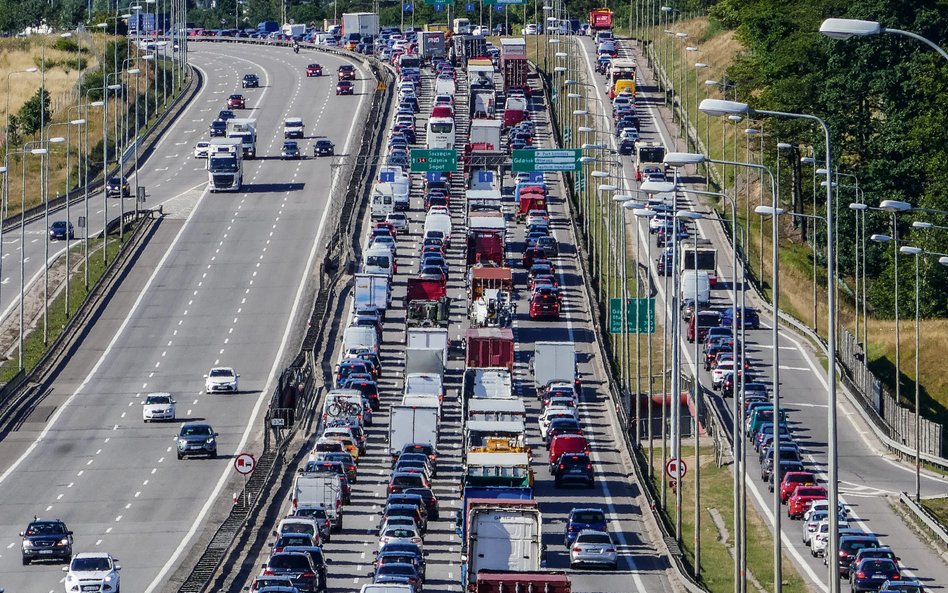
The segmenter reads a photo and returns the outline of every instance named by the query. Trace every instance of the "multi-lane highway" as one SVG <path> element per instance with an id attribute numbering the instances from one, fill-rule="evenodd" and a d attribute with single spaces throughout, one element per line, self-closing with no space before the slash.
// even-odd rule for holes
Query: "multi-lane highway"
<path id="1" fill-rule="evenodd" d="M 900 555 L 906 576 L 916 576 L 930 586 L 948 582 L 948 568 L 926 542 L 919 538 L 891 508 L 893 497 L 913 487 L 913 469 L 887 456 L 840 391 L 838 440 L 840 497 L 852 511 L 851 523 L 865 531 L 877 534 Z M 819 358 L 805 340 L 782 327 L 778 346 L 781 403 L 788 411 L 792 431 L 805 452 L 806 463 L 825 484 L 826 477 L 827 411 L 825 373 Z M 636 59 L 639 67 L 637 103 L 645 140 L 661 142 L 668 151 L 686 151 L 665 125 L 668 115 L 644 59 L 631 42 L 622 41 L 619 53 Z M 784 507 L 783 532 L 785 551 L 794 561 L 804 578 L 821 590 L 827 590 L 828 574 L 820 559 L 811 558 L 808 547 L 801 542 L 801 522 L 787 520 Z M 712 306 L 722 311 L 732 303 L 735 273 L 731 268 L 730 248 L 718 224 L 708 221 L 698 221 L 699 235 L 713 241 L 718 248 L 719 279 L 723 279 L 723 288 L 713 291 Z M 774 321 L 762 313 L 760 330 L 747 332 L 747 352 L 755 374 L 773 387 L 773 345 L 769 328 Z M 750 448 L 747 474 L 748 496 L 756 508 L 772 523 L 772 496 L 761 479 L 755 451 Z M 589 39 L 581 38 L 582 63 L 591 78 L 601 83 L 602 77 L 594 72 L 595 47 Z M 598 84 L 589 108 L 609 116 L 611 109 L 603 84 Z M 922 475 L 922 495 L 944 492 L 948 481 L 933 475 Z M 651 241 L 646 221 L 639 221 L 627 214 L 627 224 L 633 227 L 645 253 L 645 241 Z M 653 260 L 649 265 L 657 285 L 659 301 L 667 302 L 664 284 Z M 730 420 L 731 401 L 711 394 L 709 400 Z M 709 210 L 686 193 L 678 193 L 679 202 L 700 211 Z M 690 375 L 694 372 L 693 347 L 689 345 L 682 354 Z M 625 171 L 635 171 L 631 157 L 621 157 Z M 699 376 L 705 388 L 710 388 L 710 375 L 702 369 Z M 652 244 L 652 255 L 658 255 L 661 249 Z M 748 292 L 748 304 L 752 305 L 756 297 Z M 703 182 L 693 187 L 703 191 Z"/>
<path id="2" fill-rule="evenodd" d="M 151 206 L 164 202 L 166 214 L 150 244 L 74 357 L 55 382 L 47 398 L 17 433 L 1 444 L 0 574 L 7 591 L 59 591 L 63 588 L 60 564 L 21 566 L 17 534 L 34 515 L 63 519 L 75 533 L 75 551 L 108 551 L 121 560 L 123 586 L 132 591 L 158 591 L 184 559 L 209 519 L 218 518 L 230 501 L 231 455 L 252 446 L 261 433 L 258 417 L 288 350 L 295 351 L 310 292 L 308 273 L 325 228 L 334 181 L 329 159 L 313 159 L 309 140 L 301 143 L 308 157 L 300 161 L 280 161 L 283 117 L 303 116 L 309 137 L 320 133 L 336 141 L 338 155 L 355 149 L 353 118 L 366 103 L 364 90 L 376 85 L 360 66 L 355 97 L 336 97 L 334 77 L 305 78 L 307 61 L 319 60 L 331 74 L 345 59 L 325 54 L 295 54 L 288 48 L 204 44 L 191 48 L 191 61 L 206 77 L 205 86 L 160 143 L 141 174 Z M 243 92 L 248 98 L 245 114 L 258 120 L 258 159 L 245 162 L 244 188 L 238 193 L 208 193 L 203 161 L 193 159 L 193 144 L 207 136 L 207 127 L 232 92 Z M 141 400 L 150 391 L 170 391 L 177 400 L 178 419 L 208 421 L 219 434 L 219 459 L 176 460 L 173 438 L 179 423 L 142 423 Z M 203 375 L 215 364 L 232 365 L 241 373 L 240 394 L 211 396 L 203 393 Z M 260 75 L 261 88 L 240 91 L 241 76 L 250 72 Z"/>

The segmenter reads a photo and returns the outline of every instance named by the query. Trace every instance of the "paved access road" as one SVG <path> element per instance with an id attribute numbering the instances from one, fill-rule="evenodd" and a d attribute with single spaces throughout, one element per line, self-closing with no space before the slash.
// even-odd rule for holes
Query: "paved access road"
<path id="1" fill-rule="evenodd" d="M 619 571 L 584 570 L 570 572 L 575 592 L 633 591 L 637 593 L 660 593 L 674 590 L 666 575 L 667 559 L 658 556 L 642 521 L 639 487 L 630 476 L 628 455 L 621 440 L 614 437 L 618 430 L 605 386 L 605 374 L 595 339 L 569 219 L 571 215 L 553 174 L 547 179 L 554 184 L 550 205 L 552 224 L 561 249 L 556 262 L 564 294 L 565 314 L 559 321 L 530 321 L 526 271 L 520 266 L 524 243 L 523 226 L 513 218 L 512 180 L 507 176 L 505 210 L 508 214 L 508 261 L 514 267 L 517 311 L 513 325 L 517 346 L 514 387 L 528 405 L 527 437 L 533 448 L 537 498 L 543 513 L 544 539 L 549 551 L 547 569 L 568 570 L 568 557 L 562 541 L 566 515 L 572 507 L 591 506 L 606 509 L 620 552 Z M 404 368 L 405 312 L 404 305 L 407 277 L 418 272 L 418 253 L 424 218 L 422 176 L 415 174 L 413 183 L 409 232 L 398 235 L 398 271 L 394 283 L 393 303 L 386 313 L 382 349 L 382 412 L 375 414 L 366 455 L 361 456 L 351 504 L 345 508 L 345 528 L 326 545 L 330 591 L 354 592 L 371 580 L 373 552 L 377 550 L 378 513 L 384 507 L 390 470 L 387 443 L 389 406 L 399 403 L 403 387 L 401 376 Z M 540 405 L 534 396 L 530 362 L 535 340 L 575 340 L 585 389 L 580 411 L 592 441 L 597 475 L 596 488 L 554 488 L 537 424 Z M 446 375 L 447 392 L 441 429 L 438 475 L 433 481 L 433 489 L 440 502 L 440 520 L 431 523 L 425 541 L 428 565 L 425 591 L 460 591 L 459 539 L 454 532 L 454 519 L 458 505 L 463 421 L 457 396 L 461 386 L 463 359 L 451 359 Z M 450 267 L 448 294 L 452 299 L 450 339 L 460 339 L 468 327 L 465 252 L 465 208 L 462 183 L 452 182 L 452 240 L 447 259 Z M 431 109 L 433 78 L 429 73 L 423 79 L 417 124 L 419 144 L 423 148 L 425 116 Z M 467 87 L 460 70 L 455 114 L 461 124 L 456 145 L 464 147 L 467 104 L 461 93 Z M 548 144 L 550 127 L 543 105 L 537 99 L 533 106 L 538 127 L 538 141 Z M 265 561 L 266 550 L 255 565 Z"/>
<path id="2" fill-rule="evenodd" d="M 75 551 L 108 551 L 121 560 L 124 590 L 160 591 L 179 562 L 193 555 L 190 547 L 212 517 L 219 519 L 231 500 L 232 454 L 258 448 L 259 416 L 287 354 L 293 355 L 308 312 L 308 270 L 323 232 L 332 182 L 330 160 L 279 161 L 284 116 L 304 116 L 308 135 L 325 134 L 336 142 L 338 155 L 354 149 L 352 118 L 366 96 L 336 97 L 333 76 L 306 79 L 304 65 L 319 60 L 332 75 L 343 58 L 306 52 L 295 56 L 290 49 L 226 44 L 192 44 L 191 62 L 207 75 L 206 86 L 166 136 L 142 172 L 142 183 L 149 188 L 149 205 L 166 202 L 166 216 L 146 250 L 40 408 L 0 446 L 3 469 L 0 479 L 0 584 L 9 591 L 62 591 L 60 564 L 21 566 L 17 534 L 34 515 L 64 519 L 75 533 Z M 244 189 L 238 193 L 207 193 L 204 162 L 193 159 L 192 150 L 231 92 L 244 92 L 249 108 L 241 113 L 258 119 L 258 159 L 245 162 Z M 219 433 L 219 460 L 176 460 L 172 438 L 179 424 L 142 424 L 140 401 L 150 391 L 171 391 L 177 399 L 179 420 L 207 420 Z M 232 365 L 241 373 L 239 394 L 209 396 L 203 392 L 203 375 L 213 364 Z M 249 71 L 260 75 L 261 89 L 240 91 L 240 78 Z M 368 72 L 360 71 L 356 92 L 375 87 Z M 302 142 L 308 156 L 313 152 L 309 141 Z"/>
<path id="3" fill-rule="evenodd" d="M 865 531 L 878 534 L 883 544 L 891 546 L 901 558 L 905 576 L 915 575 L 930 587 L 948 582 L 948 568 L 926 543 L 919 539 L 891 509 L 891 497 L 901 491 L 914 489 L 914 470 L 890 458 L 859 419 L 857 411 L 847 402 L 840 386 L 838 436 L 840 497 L 851 509 L 855 524 Z M 779 346 L 779 366 L 781 405 L 787 409 L 795 437 L 804 449 L 807 463 L 825 483 L 827 428 L 826 379 L 822 364 L 801 338 L 781 327 Z M 661 141 L 668 151 L 685 151 L 682 147 L 675 148 L 674 137 L 661 117 L 662 96 L 657 91 L 645 61 L 632 42 L 621 41 L 620 54 L 638 59 L 638 101 L 644 141 Z M 783 538 L 785 553 L 791 556 L 805 579 L 824 591 L 828 590 L 828 571 L 821 559 L 811 558 L 808 548 L 801 543 L 802 527 L 800 521 L 789 521 L 783 508 Z M 699 235 L 713 241 L 718 248 L 719 281 L 724 288 L 713 291 L 713 306 L 719 309 L 729 307 L 732 301 L 734 272 L 731 266 L 731 252 L 716 223 L 705 221 L 698 224 Z M 762 314 L 760 330 L 747 332 L 747 354 L 755 372 L 763 381 L 773 386 L 773 344 L 770 328 L 773 320 Z M 761 479 L 755 450 L 750 446 L 747 475 L 748 497 L 772 524 L 772 496 Z M 594 72 L 595 48 L 589 38 L 581 38 L 582 63 L 597 84 L 596 97 L 589 109 L 611 114 L 603 77 Z M 654 259 L 661 250 L 652 242 L 650 267 L 661 301 L 665 302 L 670 287 L 656 271 Z M 948 482 L 927 474 L 922 481 L 923 495 L 943 492 Z M 730 418 L 731 400 L 713 394 L 707 401 L 720 409 L 726 418 Z M 634 226 L 645 254 L 645 241 L 650 240 L 645 223 L 629 221 Z M 689 374 L 693 373 L 694 347 L 685 340 L 681 342 L 687 346 L 684 356 Z M 695 204 L 694 196 L 679 193 L 679 202 L 704 212 L 709 208 Z M 626 177 L 634 176 L 634 163 L 630 157 L 621 157 Z M 710 375 L 701 369 L 700 378 L 705 387 L 710 387 Z M 703 191 L 704 183 L 693 186 Z M 748 294 L 748 306 L 754 304 Z"/>

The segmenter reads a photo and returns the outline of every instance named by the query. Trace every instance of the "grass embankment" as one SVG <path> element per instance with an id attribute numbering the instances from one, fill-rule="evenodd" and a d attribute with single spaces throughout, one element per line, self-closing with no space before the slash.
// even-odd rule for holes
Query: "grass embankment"
<path id="1" fill-rule="evenodd" d="M 70 261 L 73 274 L 68 286 L 69 294 L 69 313 L 67 317 L 65 306 L 66 297 L 64 281 L 57 286 L 50 286 L 50 295 L 55 295 L 48 306 L 48 344 L 52 345 L 58 337 L 68 321 L 77 312 L 89 293 L 84 284 L 85 268 L 83 261 L 83 247 L 80 239 L 71 249 Z M 37 282 L 27 300 L 41 303 L 25 310 L 33 314 L 24 341 L 24 366 L 27 372 L 33 369 L 45 353 L 48 346 L 44 344 L 42 306 L 42 284 Z M 103 239 L 89 239 L 89 290 L 93 288 L 105 272 L 107 265 L 103 260 Z M 9 381 L 19 370 L 19 351 L 13 338 L 13 347 L 8 351 L 10 355 L 0 366 L 0 384 Z M 117 236 L 109 236 L 107 250 L 109 264 L 114 260 L 124 243 L 134 235 L 128 231 L 121 242 Z M 50 266 L 51 276 L 55 273 L 61 280 L 65 278 L 65 257 L 63 256 Z M 5 332 L 5 339 L 17 334 L 9 330 Z M 16 315 L 11 315 L 9 319 L 13 319 Z"/>
<path id="2" fill-rule="evenodd" d="M 697 112 L 697 106 L 702 98 L 725 98 L 721 87 L 704 85 L 705 80 L 724 81 L 726 68 L 743 49 L 732 32 L 723 30 L 705 17 L 677 22 L 674 31 L 687 33 L 686 43 L 655 28 L 648 33 L 655 38 L 655 54 L 666 62 L 670 80 L 685 83 L 681 86 L 691 121 L 696 123 L 699 135 L 714 159 L 731 160 L 743 160 L 748 157 L 751 162 L 760 162 L 760 136 L 748 137 L 743 130 L 750 125 L 745 122 L 735 125 L 720 118 L 709 118 Z M 826 272 L 824 263 L 814 274 L 811 249 L 800 241 L 800 230 L 793 228 L 789 217 L 783 217 L 779 231 L 781 239 L 780 267 L 781 307 L 826 337 Z M 753 208 L 764 200 L 768 206 L 771 200 L 769 182 L 762 193 L 759 173 L 723 168 L 724 187 L 733 195 L 735 183 L 738 189 L 738 216 L 740 223 L 749 229 L 749 257 L 754 274 L 770 290 L 772 237 L 769 219 L 761 226 L 761 219 L 753 214 Z M 941 319 L 921 321 L 920 366 L 923 414 L 940 423 L 948 422 L 948 375 L 941 372 L 940 355 L 948 345 L 948 321 Z M 895 321 L 870 319 L 867 351 L 869 364 L 876 376 L 892 387 L 895 383 Z M 912 304 L 907 302 L 905 316 L 900 326 L 902 394 L 914 395 L 914 324 Z M 841 289 L 839 296 L 841 325 L 851 332 L 855 331 L 855 302 L 852 295 Z M 809 204 L 811 194 L 810 175 L 805 167 L 803 183 L 804 200 Z M 765 138 L 764 149 L 768 152 L 768 161 L 773 161 L 774 138 Z M 852 250 L 852 241 L 840 238 L 838 248 Z M 767 134 L 767 122 L 753 122 L 753 126 Z M 731 215 L 727 204 L 717 205 L 723 215 Z M 912 397 L 903 397 L 903 404 L 913 407 Z M 685 45 L 699 47 L 698 52 L 686 52 Z M 845 278 L 848 286 L 854 286 L 854 278 Z M 785 198 L 788 194 L 786 184 L 780 193 Z M 696 68 L 695 63 L 707 64 L 706 68 Z M 814 278 L 816 286 L 816 308 L 813 290 Z M 849 212 L 840 210 L 840 216 L 850 216 Z M 729 90 L 726 98 L 734 98 Z"/>
<path id="3" fill-rule="evenodd" d="M 701 447 L 701 495 L 699 499 L 701 515 L 701 566 L 700 581 L 713 593 L 728 593 L 734 590 L 734 558 L 731 554 L 734 543 L 734 524 L 732 492 L 733 476 L 729 466 L 717 467 L 712 447 Z M 759 591 L 758 584 L 766 591 L 773 591 L 773 537 L 769 528 L 749 503 L 747 515 L 747 566 L 749 591 Z M 683 481 L 682 500 L 682 524 L 681 549 L 690 563 L 694 564 L 695 523 L 694 484 L 694 447 L 682 447 L 681 453 L 690 471 Z M 787 593 L 805 593 L 808 588 L 792 563 L 785 554 L 782 565 L 783 591 Z M 661 455 L 656 451 L 653 484 L 657 492 L 661 492 L 666 474 L 660 465 Z M 669 488 L 667 492 L 669 510 L 666 514 L 671 525 L 675 525 L 675 492 Z M 716 524 L 715 517 L 723 524 L 723 530 Z M 647 449 L 642 454 L 649 455 Z"/>

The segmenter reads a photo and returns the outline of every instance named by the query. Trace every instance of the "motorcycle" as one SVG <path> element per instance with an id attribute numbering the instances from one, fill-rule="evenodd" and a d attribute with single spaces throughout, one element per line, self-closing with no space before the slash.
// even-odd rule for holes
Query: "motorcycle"
<path id="1" fill-rule="evenodd" d="M 295 54 L 298 54 L 300 50 L 299 46 L 298 45 L 294 45 L 293 48 Z"/>

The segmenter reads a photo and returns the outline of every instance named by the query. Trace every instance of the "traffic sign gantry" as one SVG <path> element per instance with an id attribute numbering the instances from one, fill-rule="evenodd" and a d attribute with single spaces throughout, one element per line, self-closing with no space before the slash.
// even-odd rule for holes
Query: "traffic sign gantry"
<path id="1" fill-rule="evenodd" d="M 563 171 L 568 172 L 581 170 L 581 149 L 514 149 L 512 157 L 512 172 L 544 172 Z"/>
<path id="2" fill-rule="evenodd" d="M 667 461 L 665 468 L 666 474 L 671 478 L 675 480 L 679 480 L 685 476 L 687 472 L 687 466 L 684 461 L 676 458 L 672 458 Z"/>
<path id="3" fill-rule="evenodd" d="M 237 472 L 246 476 L 253 472 L 256 464 L 255 458 L 252 454 L 246 453 L 242 453 L 237 456 L 234 461 L 234 466 Z"/>
<path id="4" fill-rule="evenodd" d="M 458 171 L 458 154 L 456 149 L 412 149 L 410 156 L 410 168 L 411 172 L 453 172 Z"/>

